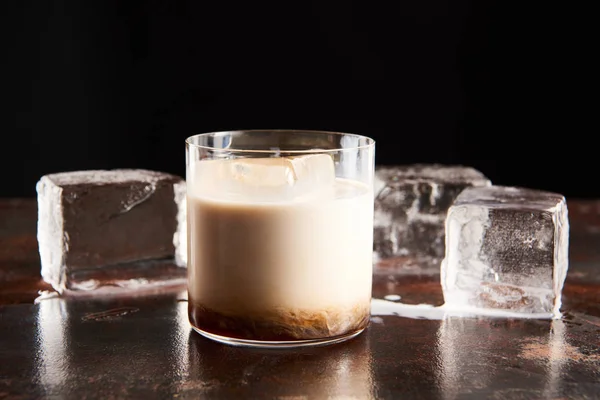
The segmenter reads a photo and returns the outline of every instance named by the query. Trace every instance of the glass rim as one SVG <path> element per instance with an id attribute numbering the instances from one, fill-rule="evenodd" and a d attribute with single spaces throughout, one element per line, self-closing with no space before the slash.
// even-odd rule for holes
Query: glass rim
<path id="1" fill-rule="evenodd" d="M 187 137 L 185 141 L 186 145 L 198 149 L 202 149 L 216 152 L 262 153 L 260 154 L 312 154 L 333 153 L 342 151 L 357 150 L 363 150 L 375 147 L 375 140 L 367 136 L 352 133 L 318 130 L 296 129 L 251 129 L 249 130 L 239 130 L 219 131 L 209 132 L 197 134 Z M 315 135 L 324 135 L 347 136 L 366 140 L 366 144 L 344 147 L 338 147 L 331 149 L 311 149 L 305 150 L 297 149 L 293 150 L 271 149 L 254 149 L 232 148 L 223 148 L 197 144 L 192 142 L 193 138 L 206 137 L 222 135 L 234 133 L 259 133 L 257 132 L 270 133 L 274 133 L 291 134 L 295 133 Z"/>

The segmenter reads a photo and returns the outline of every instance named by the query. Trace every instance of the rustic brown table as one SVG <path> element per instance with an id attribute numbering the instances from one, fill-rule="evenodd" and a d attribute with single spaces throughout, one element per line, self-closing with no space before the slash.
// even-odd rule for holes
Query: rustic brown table
<path id="1" fill-rule="evenodd" d="M 472 318 L 454 318 L 442 320 L 411 319 L 395 316 L 377 316 L 366 332 L 352 341 L 327 347 L 296 350 L 260 350 L 229 347 L 206 340 L 190 330 L 186 315 L 185 290 L 180 287 L 160 293 L 107 299 L 47 299 L 34 304 L 38 291 L 49 288 L 39 279 L 39 261 L 35 236 L 36 212 L 35 200 L 0 200 L 0 398 L 102 398 L 205 398 L 332 399 L 406 398 L 477 399 L 600 398 L 600 201 L 569 201 L 571 228 L 571 265 L 564 294 L 564 318 L 558 321 Z M 439 276 L 405 272 L 378 267 L 374 281 L 374 297 L 382 298 L 387 294 L 400 294 L 404 303 L 428 303 L 439 305 L 442 301 Z"/>

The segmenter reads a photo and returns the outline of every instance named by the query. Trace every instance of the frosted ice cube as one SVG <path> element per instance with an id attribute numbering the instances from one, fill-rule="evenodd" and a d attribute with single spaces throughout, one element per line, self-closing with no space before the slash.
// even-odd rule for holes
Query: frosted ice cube
<path id="1" fill-rule="evenodd" d="M 444 224 L 447 210 L 462 190 L 472 186 L 490 186 L 490 182 L 481 172 L 469 167 L 450 165 L 426 164 L 416 164 L 401 166 L 378 166 L 375 173 L 375 189 L 374 254 L 376 261 L 397 257 L 432 258 L 437 266 L 444 255 Z"/>
<path id="2" fill-rule="evenodd" d="M 94 287 L 102 285 L 101 281 L 109 276 L 112 281 L 120 279 L 120 272 L 127 270 L 128 279 L 141 279 L 150 274 L 159 280 L 156 271 L 150 271 L 150 263 L 137 269 L 128 264 L 142 260 L 175 260 L 180 267 L 186 266 L 185 182 L 178 176 L 154 171 L 125 169 L 119 170 L 76 171 L 44 175 L 37 184 L 38 202 L 38 237 L 42 277 L 60 292 L 82 286 L 82 281 L 93 282 Z"/>
<path id="3" fill-rule="evenodd" d="M 173 235 L 172 243 L 175 249 L 175 264 L 181 267 L 187 267 L 187 186 L 185 181 L 182 180 L 173 184 L 174 196 L 174 200 L 177 207 L 176 224 L 177 228 Z"/>
<path id="4" fill-rule="evenodd" d="M 188 171 L 189 177 L 188 182 L 192 193 L 201 196 L 208 196 L 225 200 L 254 201 L 262 201 L 273 202 L 296 199 L 316 195 L 321 196 L 333 194 L 335 178 L 335 171 L 332 157 L 327 154 L 315 154 L 290 157 L 252 158 L 201 161 Z"/>
<path id="5" fill-rule="evenodd" d="M 568 269 L 568 248 L 569 230 L 568 213 L 565 198 L 559 194 L 529 189 L 500 186 L 491 186 L 465 189 L 457 198 L 448 211 L 446 222 L 446 249 L 441 271 L 441 279 L 446 306 L 452 308 L 501 309 L 515 313 L 538 314 L 544 317 L 560 317 L 561 293 Z"/>

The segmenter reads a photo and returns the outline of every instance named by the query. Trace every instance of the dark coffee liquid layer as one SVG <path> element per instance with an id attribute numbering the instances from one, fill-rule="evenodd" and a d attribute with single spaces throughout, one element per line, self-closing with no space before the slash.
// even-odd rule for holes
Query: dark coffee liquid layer
<path id="1" fill-rule="evenodd" d="M 266 341 L 292 341 L 331 338 L 357 332 L 367 327 L 370 316 L 370 303 L 361 304 L 350 309 L 336 310 L 328 310 L 321 312 L 312 312 L 293 310 L 286 311 L 284 310 L 270 311 L 260 314 L 253 314 L 241 313 L 237 315 L 227 315 L 190 302 L 188 307 L 190 323 L 196 328 L 206 332 L 226 337 L 249 340 Z"/>

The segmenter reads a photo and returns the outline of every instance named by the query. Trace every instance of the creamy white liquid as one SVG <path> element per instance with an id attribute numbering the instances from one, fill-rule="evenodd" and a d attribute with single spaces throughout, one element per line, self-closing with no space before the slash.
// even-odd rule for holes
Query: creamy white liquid
<path id="1" fill-rule="evenodd" d="M 368 310 L 371 295 L 372 275 L 373 194 L 367 184 L 335 178 L 332 192 L 326 195 L 308 196 L 278 201 L 261 201 L 245 200 L 242 196 L 229 197 L 212 188 L 203 187 L 202 182 L 188 181 L 188 289 L 190 302 L 219 313 L 230 315 L 271 313 L 274 309 L 280 312 L 330 312 L 334 314 L 349 312 L 357 307 Z"/>

